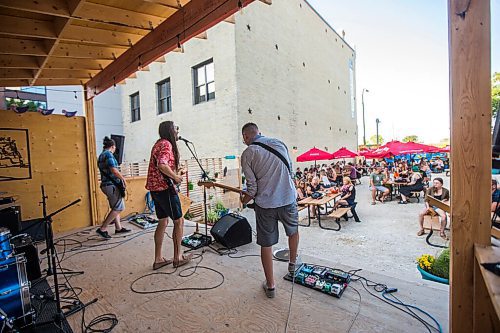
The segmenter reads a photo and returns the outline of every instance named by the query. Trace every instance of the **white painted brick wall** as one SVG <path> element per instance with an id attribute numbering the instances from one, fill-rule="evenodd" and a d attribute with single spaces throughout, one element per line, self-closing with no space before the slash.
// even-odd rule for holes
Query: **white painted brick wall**
<path id="1" fill-rule="evenodd" d="M 208 30 L 208 40 L 193 39 L 184 45 L 184 53 L 171 53 L 166 56 L 166 63 L 155 63 L 150 66 L 150 71 L 138 72 L 137 79 L 127 80 L 127 84 L 123 86 L 124 132 L 126 136 L 125 157 L 126 161 L 138 161 L 149 158 L 150 149 L 158 136 L 157 132 L 158 124 L 164 120 L 173 120 L 181 127 L 181 134 L 195 143 L 200 157 L 215 157 L 240 154 L 244 148 L 241 139 L 240 129 L 245 122 L 252 121 L 258 124 L 263 134 L 280 138 L 291 148 L 297 145 L 299 154 L 314 146 L 332 152 L 342 146 L 355 150 L 357 142 L 356 112 L 352 118 L 348 62 L 355 57 L 354 51 L 302 0 L 274 0 L 271 6 L 256 1 L 236 15 L 236 25 L 223 22 Z M 192 67 L 210 58 L 214 58 L 216 94 L 215 101 L 193 105 Z M 158 116 L 156 104 L 156 82 L 171 77 L 173 112 Z M 141 121 L 130 123 L 130 104 L 129 95 L 140 90 Z M 181 143 L 181 155 L 185 158 L 190 157 L 188 152 Z M 250 107 L 252 114 L 247 113 Z"/>

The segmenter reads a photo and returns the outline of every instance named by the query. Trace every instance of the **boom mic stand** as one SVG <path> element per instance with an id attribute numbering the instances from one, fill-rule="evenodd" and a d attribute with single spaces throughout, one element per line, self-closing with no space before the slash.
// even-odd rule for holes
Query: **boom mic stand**
<path id="1" fill-rule="evenodd" d="M 203 190 L 204 210 L 205 232 L 205 236 L 211 240 L 211 238 L 208 234 L 208 222 L 207 201 L 206 188 L 207 187 L 203 186 Z M 184 141 L 193 158 L 194 158 L 202 172 L 202 180 L 205 181 L 210 181 L 211 179 L 209 178 L 207 173 L 201 164 L 197 156 L 193 151 L 189 145 L 187 141 Z"/>
<path id="2" fill-rule="evenodd" d="M 85 304 L 80 302 L 74 306 L 71 310 L 67 311 L 66 313 L 62 311 L 60 298 L 56 260 L 56 251 L 54 241 L 52 225 L 52 217 L 64 210 L 80 202 L 82 199 L 78 199 L 63 207 L 50 214 L 47 214 L 46 199 L 49 198 L 45 195 L 44 186 L 42 184 L 41 189 L 42 193 L 43 221 L 45 224 L 46 248 L 48 262 L 47 275 L 48 276 L 52 275 L 54 280 L 54 291 L 57 311 L 52 320 L 39 323 L 36 323 L 36 326 L 42 326 L 53 323 L 60 327 L 62 320 L 66 317 L 83 309 L 89 305 L 96 302 L 97 298 Z"/>

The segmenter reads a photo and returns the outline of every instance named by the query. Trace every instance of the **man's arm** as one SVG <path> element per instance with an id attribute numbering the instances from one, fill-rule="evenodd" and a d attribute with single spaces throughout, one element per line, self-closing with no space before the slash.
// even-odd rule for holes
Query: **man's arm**
<path id="1" fill-rule="evenodd" d="M 126 187 L 126 183 L 125 179 L 121 174 L 116 167 L 110 167 L 110 169 L 111 173 L 121 180 L 124 186 Z"/>
<path id="2" fill-rule="evenodd" d="M 249 162 L 251 159 L 248 155 L 249 151 L 246 151 L 246 154 L 244 153 L 241 158 L 242 171 L 245 176 L 247 188 L 247 191 L 242 193 L 242 195 L 240 199 L 243 204 L 246 204 L 253 199 L 254 199 L 257 193 L 257 184 L 256 177 L 253 171 L 250 166 Z"/>
<path id="3" fill-rule="evenodd" d="M 166 164 L 159 164 L 158 167 L 159 170 L 165 175 L 170 178 L 174 181 L 174 183 L 178 184 L 182 182 L 182 177 L 178 175 Z"/>

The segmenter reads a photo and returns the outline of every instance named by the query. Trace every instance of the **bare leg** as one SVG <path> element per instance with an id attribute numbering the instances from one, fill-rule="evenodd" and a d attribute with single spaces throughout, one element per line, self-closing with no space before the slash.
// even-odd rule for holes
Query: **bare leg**
<path id="1" fill-rule="evenodd" d="M 299 233 L 298 231 L 292 235 L 288 237 L 288 241 L 290 253 L 289 252 L 290 258 L 290 263 L 296 263 L 295 258 L 297 258 L 298 247 L 299 241 Z"/>
<path id="2" fill-rule="evenodd" d="M 168 224 L 168 218 L 162 218 L 164 219 L 159 219 L 159 221 L 154 235 L 155 249 L 155 263 L 163 262 L 164 261 L 162 255 L 162 246 L 166 228 Z"/>
<path id="3" fill-rule="evenodd" d="M 407 197 L 405 195 L 401 194 L 401 200 L 405 202 L 407 201 Z"/>
<path id="4" fill-rule="evenodd" d="M 182 216 L 181 218 L 174 220 L 173 237 L 172 236 L 174 248 L 174 263 L 182 260 L 181 241 L 182 241 L 183 233 L 183 229 L 184 219 Z"/>
<path id="5" fill-rule="evenodd" d="M 440 223 L 441 221 L 440 230 L 440 234 L 444 234 L 445 232 L 446 225 L 447 223 L 446 214 L 442 213 L 444 214 L 439 214 L 441 220 Z"/>
<path id="6" fill-rule="evenodd" d="M 371 190 L 372 194 L 372 202 L 375 203 L 376 199 L 376 189 L 374 188 Z"/>
<path id="7" fill-rule="evenodd" d="M 120 214 L 117 214 L 117 215 L 114 220 L 115 222 L 115 230 L 121 230 L 122 228 Z"/>
<path id="8" fill-rule="evenodd" d="M 273 270 L 272 249 L 272 247 L 261 247 L 261 260 L 265 275 L 266 279 L 267 287 L 271 289 L 275 287 L 274 281 Z M 298 233 L 296 233 L 297 237 L 297 245 L 298 243 Z M 292 248 L 290 248 L 290 254 L 292 254 Z M 296 255 L 297 248 L 295 248 L 295 253 Z"/>
<path id="9" fill-rule="evenodd" d="M 107 228 L 112 221 L 115 220 L 116 217 L 119 216 L 120 212 L 118 211 L 112 210 L 107 216 L 100 228 L 101 231 L 106 231 Z M 119 220 L 119 217 L 118 218 Z"/>

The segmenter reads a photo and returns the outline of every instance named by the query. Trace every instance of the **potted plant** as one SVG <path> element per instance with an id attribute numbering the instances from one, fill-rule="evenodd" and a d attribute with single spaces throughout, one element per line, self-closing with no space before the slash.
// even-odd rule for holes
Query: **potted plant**
<path id="1" fill-rule="evenodd" d="M 421 275 L 423 279 L 445 284 L 449 284 L 449 271 L 450 255 L 449 248 L 445 248 L 437 257 L 437 258 L 432 255 L 425 254 L 417 258 L 417 268 Z"/>
<path id="2" fill-rule="evenodd" d="M 219 216 L 216 210 L 212 209 L 209 209 L 207 212 L 207 222 L 209 225 L 213 225 L 218 221 L 219 217 Z"/>

